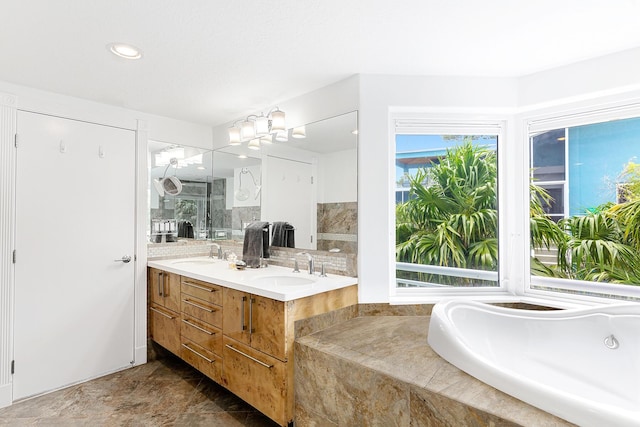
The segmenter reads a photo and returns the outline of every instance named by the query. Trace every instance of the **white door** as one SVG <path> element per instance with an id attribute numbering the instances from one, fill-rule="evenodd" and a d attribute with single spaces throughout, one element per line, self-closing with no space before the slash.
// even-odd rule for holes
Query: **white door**
<path id="1" fill-rule="evenodd" d="M 316 211 L 315 187 L 312 180 L 312 165 L 308 163 L 269 156 L 266 171 L 266 187 L 269 195 L 263 199 L 263 205 L 266 212 L 266 217 L 270 222 L 281 221 L 286 221 L 295 227 L 295 248 L 316 250 Z"/>
<path id="2" fill-rule="evenodd" d="M 19 399 L 59 388 L 126 367 L 134 360 L 134 265 L 135 205 L 135 135 L 133 131 L 20 111 L 17 119 L 18 141 L 17 159 L 15 301 L 13 400 Z M 114 261 L 131 255 L 131 262 Z"/>

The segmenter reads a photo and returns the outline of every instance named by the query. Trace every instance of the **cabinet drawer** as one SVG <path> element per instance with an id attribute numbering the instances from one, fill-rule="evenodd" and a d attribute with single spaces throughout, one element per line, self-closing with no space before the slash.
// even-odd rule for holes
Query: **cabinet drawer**
<path id="1" fill-rule="evenodd" d="M 193 342 L 183 337 L 179 354 L 182 359 L 214 381 L 221 384 L 222 366 L 222 358 Z"/>
<path id="2" fill-rule="evenodd" d="M 181 334 L 183 338 L 186 338 L 211 352 L 222 355 L 222 334 L 221 330 L 210 325 L 188 316 L 183 316 L 181 323 Z"/>
<path id="3" fill-rule="evenodd" d="M 223 370 L 223 385 L 235 394 L 283 426 L 289 421 L 286 413 L 287 403 L 287 364 L 230 338 L 224 337 L 223 357 L 224 361 Z"/>
<path id="4" fill-rule="evenodd" d="M 180 323 L 180 315 L 157 304 L 151 304 L 149 307 L 149 329 L 151 339 L 176 355 L 180 354 L 180 334 L 181 328 Z"/>
<path id="5" fill-rule="evenodd" d="M 217 305 L 222 305 L 222 289 L 220 286 L 182 276 L 181 289 L 182 293 L 204 300 Z"/>
<path id="6" fill-rule="evenodd" d="M 221 328 L 223 315 L 222 311 L 222 307 L 189 295 L 183 294 L 181 300 L 181 311 L 185 314 L 214 326 Z"/>

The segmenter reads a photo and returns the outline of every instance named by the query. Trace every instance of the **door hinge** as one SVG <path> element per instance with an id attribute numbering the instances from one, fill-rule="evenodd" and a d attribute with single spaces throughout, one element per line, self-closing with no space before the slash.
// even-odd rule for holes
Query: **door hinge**
<path id="1" fill-rule="evenodd" d="M 16 262 L 16 250 L 13 250 L 12 255 L 12 263 L 15 264 Z"/>
<path id="2" fill-rule="evenodd" d="M 310 243 L 313 243 L 313 235 L 311 235 L 310 238 Z"/>
<path id="3" fill-rule="evenodd" d="M 15 372 L 15 360 L 12 360 L 11 363 L 11 374 L 13 375 Z"/>
<path id="4" fill-rule="evenodd" d="M 16 134 L 18 133 L 14 134 L 14 145 L 17 149 L 18 145 L 18 134 Z"/>
<path id="5" fill-rule="evenodd" d="M 314 178 L 312 175 L 310 178 L 310 183 L 313 184 L 314 184 Z"/>

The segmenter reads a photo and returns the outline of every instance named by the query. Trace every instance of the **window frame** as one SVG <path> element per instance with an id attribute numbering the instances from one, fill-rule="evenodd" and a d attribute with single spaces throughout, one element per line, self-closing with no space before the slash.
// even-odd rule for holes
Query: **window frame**
<path id="1" fill-rule="evenodd" d="M 501 201 L 503 197 L 504 187 L 501 183 L 501 170 L 505 170 L 504 166 L 505 158 L 504 152 L 507 135 L 508 117 L 504 115 L 491 115 L 472 113 L 467 114 L 420 113 L 403 112 L 390 114 L 390 141 L 392 169 L 395 171 L 396 135 L 401 134 L 406 135 L 410 134 L 419 135 L 429 134 L 434 135 L 497 135 L 497 144 L 496 151 L 498 174 L 497 204 L 498 208 L 498 253 L 499 260 L 504 259 L 507 239 L 504 230 L 504 216 L 500 213 Z M 508 292 L 506 283 L 504 279 L 507 266 L 506 262 L 499 262 L 497 272 L 483 272 L 498 276 L 497 286 L 487 287 L 439 287 L 427 288 L 411 287 L 401 288 L 397 286 L 396 269 L 399 263 L 395 260 L 395 210 L 393 209 L 392 221 L 393 247 L 392 253 L 393 279 L 390 284 L 390 303 L 399 303 L 435 301 L 445 298 L 460 297 L 471 297 L 478 299 L 498 300 L 511 297 L 512 293 Z M 453 273 L 460 269 L 450 267 L 426 266 L 422 269 L 422 264 L 409 264 L 419 270 L 448 270 Z M 389 197 L 391 208 L 395 207 L 395 185 L 391 185 L 393 193 Z"/>
<path id="2" fill-rule="evenodd" d="M 560 106 L 548 108 L 541 113 L 521 116 L 522 130 L 522 139 L 531 148 L 530 137 L 534 134 L 559 129 L 640 117 L 640 98 L 630 98 L 625 100 L 598 102 L 589 102 L 573 107 Z M 540 298 L 552 301 L 573 301 L 583 303 L 611 303 L 621 299 L 640 300 L 640 286 L 590 282 L 577 280 L 551 278 L 531 275 L 530 257 L 526 257 L 524 267 L 524 286 L 523 293 L 524 297 Z M 523 164 L 523 170 L 528 171 L 531 165 L 532 149 L 528 148 Z M 530 244 L 530 225 L 527 219 L 525 235 L 527 248 Z M 529 198 L 525 202 L 524 212 L 529 212 Z M 565 194 L 565 202 L 570 198 L 570 194 Z M 528 182 L 523 190 L 528 192 Z M 569 206 L 564 206 L 568 213 Z M 568 184 L 568 175 L 565 180 Z"/>

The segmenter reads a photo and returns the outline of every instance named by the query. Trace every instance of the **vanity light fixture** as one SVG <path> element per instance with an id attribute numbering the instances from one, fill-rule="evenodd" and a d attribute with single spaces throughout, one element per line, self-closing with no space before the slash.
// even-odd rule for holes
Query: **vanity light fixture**
<path id="1" fill-rule="evenodd" d="M 267 134 L 269 135 L 262 136 L 260 139 L 260 143 L 263 144 L 272 144 L 273 140 L 273 135 L 271 134 Z"/>
<path id="2" fill-rule="evenodd" d="M 236 146 L 246 141 L 250 141 L 249 148 L 254 149 L 259 149 L 261 142 L 268 143 L 272 142 L 272 134 L 283 131 L 286 132 L 285 117 L 285 113 L 276 107 L 266 114 L 262 113 L 259 115 L 249 115 L 244 119 L 236 121 L 228 130 L 229 134 L 229 144 Z"/>
<path id="3" fill-rule="evenodd" d="M 112 43 L 106 46 L 113 54 L 123 58 L 128 59 L 134 60 L 142 58 L 142 54 L 140 50 L 136 47 L 128 44 L 122 43 Z"/>
<path id="4" fill-rule="evenodd" d="M 284 130 L 276 132 L 275 137 L 276 141 L 280 142 L 284 142 L 288 141 L 288 132 L 287 130 Z"/>
<path id="5" fill-rule="evenodd" d="M 229 129 L 229 145 L 236 146 L 237 146 L 241 144 L 241 140 L 240 129 L 236 127 L 233 127 Z"/>
<path id="6" fill-rule="evenodd" d="M 292 129 L 292 137 L 296 139 L 301 139 L 306 138 L 306 129 L 304 125 Z"/>
<path id="7" fill-rule="evenodd" d="M 254 150 L 259 150 L 260 148 L 260 140 L 259 138 L 255 138 L 255 139 L 250 140 L 248 144 L 248 148 Z"/>

